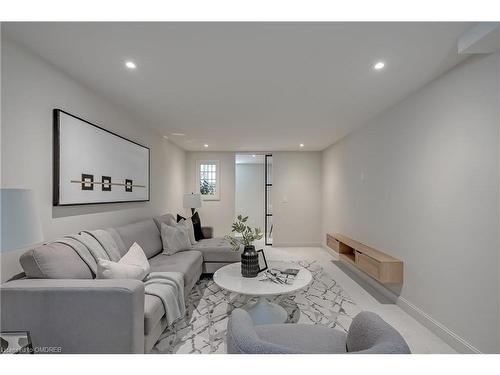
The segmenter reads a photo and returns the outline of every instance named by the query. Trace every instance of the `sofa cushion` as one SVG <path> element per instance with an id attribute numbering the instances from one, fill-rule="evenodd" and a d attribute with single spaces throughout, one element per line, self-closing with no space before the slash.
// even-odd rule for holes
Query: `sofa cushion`
<path id="1" fill-rule="evenodd" d="M 106 228 L 105 230 L 109 233 L 115 242 L 122 258 L 128 251 L 130 247 L 126 247 L 121 237 L 116 229 L 117 228 Z"/>
<path id="2" fill-rule="evenodd" d="M 176 223 L 176 221 L 173 215 L 168 213 L 161 216 L 157 217 L 156 217 L 153 219 L 159 231 L 161 232 L 161 224 L 163 223 L 167 225 L 174 226 Z"/>
<path id="3" fill-rule="evenodd" d="M 151 272 L 166 272 L 164 271 L 181 272 L 184 276 L 185 291 L 189 292 L 190 288 L 197 280 L 201 272 L 203 260 L 202 254 L 198 251 L 188 250 L 169 255 L 160 254 L 150 259 L 149 260 L 151 268 Z M 185 298 L 187 297 L 187 293 L 185 293 Z"/>
<path id="4" fill-rule="evenodd" d="M 163 254 L 168 255 L 172 255 L 180 251 L 189 250 L 191 246 L 187 229 L 184 225 L 180 225 L 172 226 L 162 223 L 161 228 L 161 235 L 163 246 Z"/>
<path id="5" fill-rule="evenodd" d="M 93 275 L 90 269 L 87 265 L 71 247 L 61 243 L 52 243 L 37 247 L 24 253 L 20 258 L 20 263 L 25 273 L 28 278 L 69 279 L 92 279 Z"/>
<path id="6" fill-rule="evenodd" d="M 267 324 L 269 325 L 256 326 L 255 330 L 258 336 L 261 340 L 296 350 L 301 353 L 320 354 L 338 354 L 347 352 L 346 345 L 346 334 L 336 329 L 332 329 L 328 327 L 319 325 L 293 324 Z"/>
<path id="7" fill-rule="evenodd" d="M 141 247 L 148 258 L 149 259 L 162 251 L 162 243 L 160 233 L 153 219 L 146 220 L 130 224 L 115 228 L 122 240 L 125 247 L 129 249 L 135 241 L 141 246 Z"/>
<path id="8" fill-rule="evenodd" d="M 165 310 L 162 302 L 159 297 L 153 295 L 145 294 L 144 311 L 144 332 L 147 336 L 151 331 L 160 321 L 165 314 Z"/>
<path id="9" fill-rule="evenodd" d="M 211 238 L 209 239 L 205 239 L 198 241 L 195 245 L 191 246 L 191 250 L 197 250 L 202 252 L 204 261 L 207 262 L 222 262 L 226 263 L 237 262 L 241 261 L 241 250 L 235 251 L 232 248 L 229 242 L 223 238 Z"/>

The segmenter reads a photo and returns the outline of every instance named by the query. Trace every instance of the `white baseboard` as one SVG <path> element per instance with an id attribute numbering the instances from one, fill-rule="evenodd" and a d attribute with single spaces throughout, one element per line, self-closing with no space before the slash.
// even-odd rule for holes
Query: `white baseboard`
<path id="1" fill-rule="evenodd" d="M 413 304 L 403 297 L 399 296 L 395 293 L 366 274 L 355 267 L 346 262 L 341 263 L 346 266 L 364 282 L 368 284 L 401 308 L 403 310 L 428 329 L 439 337 L 459 353 L 474 353 L 481 354 L 482 352 L 474 346 L 454 332 Z M 338 259 L 338 254 L 331 249 L 325 246 L 321 247 Z"/>
<path id="2" fill-rule="evenodd" d="M 482 352 L 457 334 L 436 320 L 403 297 L 398 297 L 397 301 L 397 305 L 427 328 L 460 353 L 472 353 L 481 354 Z"/>
<path id="3" fill-rule="evenodd" d="M 338 259 L 338 253 L 324 244 L 321 244 L 322 249 L 324 250 L 331 255 L 336 259 Z"/>
<path id="4" fill-rule="evenodd" d="M 272 247 L 322 247 L 321 243 L 317 243 L 313 242 L 309 243 L 300 243 L 294 242 L 290 243 L 282 242 L 280 243 L 273 243 Z"/>
<path id="5" fill-rule="evenodd" d="M 323 250 L 333 257 L 335 261 L 339 261 L 339 253 L 338 253 L 334 250 L 326 245 L 327 244 L 322 244 L 321 247 Z"/>

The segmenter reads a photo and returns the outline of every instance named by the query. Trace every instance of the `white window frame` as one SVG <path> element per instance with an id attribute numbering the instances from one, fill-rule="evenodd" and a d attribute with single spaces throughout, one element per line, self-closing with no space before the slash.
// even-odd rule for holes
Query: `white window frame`
<path id="1" fill-rule="evenodd" d="M 220 180 L 221 176 L 220 169 L 220 164 L 219 160 L 196 160 L 196 191 L 201 195 L 201 199 L 207 201 L 216 201 L 220 200 L 220 187 L 221 185 Z M 215 193 L 208 195 L 201 194 L 200 190 L 200 167 L 204 164 L 210 164 L 215 165 Z"/>

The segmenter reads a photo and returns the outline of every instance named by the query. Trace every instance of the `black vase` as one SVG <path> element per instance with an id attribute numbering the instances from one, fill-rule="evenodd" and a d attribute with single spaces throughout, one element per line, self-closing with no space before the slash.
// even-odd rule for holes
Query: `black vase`
<path id="1" fill-rule="evenodd" d="M 253 245 L 244 246 L 244 250 L 241 256 L 241 272 L 243 277 L 248 278 L 252 278 L 257 276 L 259 272 L 259 264 L 258 253 Z"/>

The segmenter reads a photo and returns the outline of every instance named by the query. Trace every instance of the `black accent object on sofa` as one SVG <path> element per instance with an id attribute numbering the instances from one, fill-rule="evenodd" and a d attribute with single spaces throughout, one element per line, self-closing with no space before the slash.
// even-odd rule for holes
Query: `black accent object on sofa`
<path id="1" fill-rule="evenodd" d="M 195 213 L 191 218 L 193 225 L 195 240 L 199 241 L 206 238 L 205 237 L 202 231 L 201 222 L 198 212 L 195 212 Z M 187 219 L 183 217 L 178 214 L 177 215 L 177 222 L 181 221 L 182 219 L 186 220 Z"/>

